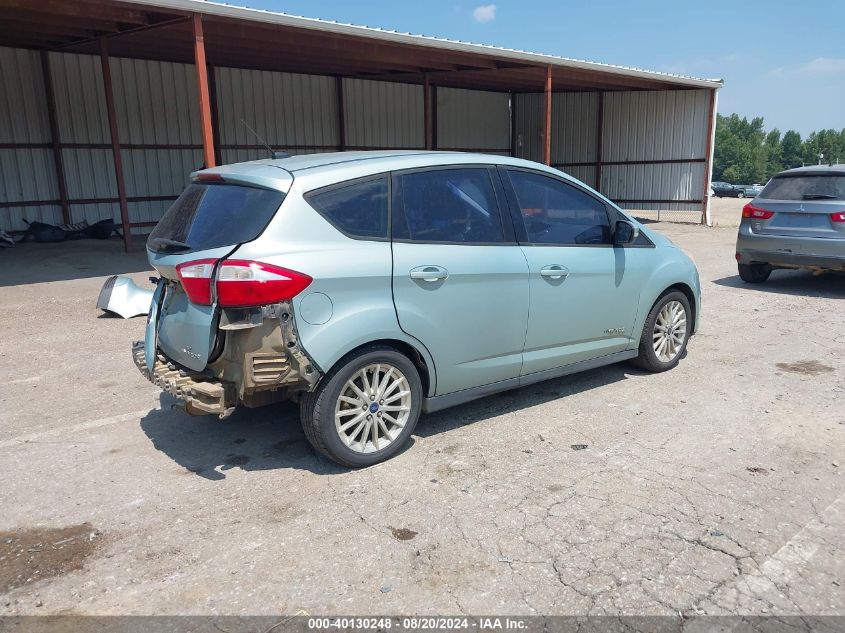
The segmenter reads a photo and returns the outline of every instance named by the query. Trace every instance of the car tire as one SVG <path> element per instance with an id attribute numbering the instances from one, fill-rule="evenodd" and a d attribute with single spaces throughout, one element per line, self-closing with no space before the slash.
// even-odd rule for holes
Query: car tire
<path id="1" fill-rule="evenodd" d="M 738 273 L 742 280 L 747 283 L 763 283 L 768 279 L 772 271 L 770 264 L 757 264 L 738 264 Z"/>
<path id="2" fill-rule="evenodd" d="M 638 356 L 630 361 L 636 366 L 654 373 L 666 371 L 676 366 L 685 352 L 693 326 L 692 312 L 686 295 L 679 291 L 673 290 L 665 293 L 654 303 L 645 321 L 640 339 Z M 681 323 L 683 327 L 681 336 L 678 335 Z M 682 316 L 675 318 L 681 309 Z M 661 342 L 665 347 L 661 348 Z"/>
<path id="3" fill-rule="evenodd" d="M 302 428 L 310 444 L 319 452 L 341 465 L 353 468 L 366 467 L 389 459 L 401 450 L 410 438 L 420 416 L 423 396 L 421 380 L 417 368 L 404 354 L 389 346 L 371 346 L 355 352 L 340 360 L 322 380 L 314 391 L 305 394 L 300 401 L 300 413 Z"/>
<path id="4" fill-rule="evenodd" d="M 745 196 L 744 192 L 740 191 L 741 192 L 738 192 L 736 197 L 739 199 L 743 199 Z"/>

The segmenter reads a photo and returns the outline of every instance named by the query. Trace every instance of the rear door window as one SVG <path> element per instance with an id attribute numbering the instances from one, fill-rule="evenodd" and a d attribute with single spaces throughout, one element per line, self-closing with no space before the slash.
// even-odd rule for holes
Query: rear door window
<path id="1" fill-rule="evenodd" d="M 334 185 L 308 193 L 305 197 L 306 201 L 326 219 L 342 232 L 351 237 L 362 239 L 388 239 L 388 175 L 382 175 L 377 177 Z"/>
<path id="2" fill-rule="evenodd" d="M 149 248 L 156 252 L 180 252 L 198 251 L 248 242 L 259 236 L 279 208 L 285 195 L 278 191 L 232 184 L 191 183 L 171 206 L 150 234 L 147 243 Z"/>
<path id="3" fill-rule="evenodd" d="M 394 238 L 423 242 L 459 243 L 497 243 L 505 241 L 503 225 L 495 191 L 489 170 L 483 167 L 436 169 L 400 174 L 399 177 L 402 218 L 398 213 L 394 230 Z"/>
<path id="4" fill-rule="evenodd" d="M 845 200 L 845 174 L 803 174 L 801 175 L 791 175 L 777 176 L 770 181 L 761 192 L 760 197 L 765 199 L 794 201 L 803 200 Z"/>
<path id="5" fill-rule="evenodd" d="M 518 170 L 507 170 L 517 199 L 529 243 L 553 245 L 599 245 L 611 243 L 610 223 L 605 205 L 599 200 L 573 186 L 556 179 L 537 173 Z"/>

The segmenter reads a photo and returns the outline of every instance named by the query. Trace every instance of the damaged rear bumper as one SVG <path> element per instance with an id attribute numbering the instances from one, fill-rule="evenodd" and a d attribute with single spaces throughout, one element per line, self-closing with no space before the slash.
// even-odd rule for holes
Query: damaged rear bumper
<path id="1" fill-rule="evenodd" d="M 148 368 L 145 359 L 145 342 L 137 341 L 132 344 L 133 361 L 141 373 L 152 383 L 173 396 L 185 402 L 185 406 L 188 413 L 201 415 L 214 414 L 222 418 L 227 416 L 233 411 L 237 401 L 236 385 L 215 380 L 202 373 L 182 367 L 171 361 L 159 352 L 156 353 L 154 367 Z"/>

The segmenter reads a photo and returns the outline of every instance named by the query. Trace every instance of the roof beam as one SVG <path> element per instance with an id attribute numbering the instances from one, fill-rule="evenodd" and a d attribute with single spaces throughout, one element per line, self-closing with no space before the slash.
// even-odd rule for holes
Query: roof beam
<path id="1" fill-rule="evenodd" d="M 4 15 L 10 16 L 16 10 L 21 9 L 30 11 L 34 10 L 54 17 L 61 16 L 72 16 L 85 18 L 93 20 L 101 19 L 136 25 L 147 24 L 149 20 L 146 13 L 139 10 L 120 7 L 110 3 L 102 2 L 89 3 L 79 0 L 40 0 L 36 2 L 32 0 L 2 0 Z"/>
<path id="2" fill-rule="evenodd" d="M 47 26 L 57 25 L 69 27 L 74 27 L 91 30 L 96 30 L 102 32 L 118 31 L 120 27 L 117 22 L 113 21 L 94 19 L 87 17 L 81 17 L 65 15 L 58 16 L 54 15 L 46 14 L 36 10 L 14 10 L 6 13 L 6 19 L 17 22 Z"/>
<path id="3" fill-rule="evenodd" d="M 49 37 L 53 36 L 75 38 L 88 38 L 95 37 L 102 32 L 90 27 L 84 28 L 72 25 L 50 24 L 42 24 L 20 21 L 14 18 L 8 19 L 7 17 L 3 22 L 3 26 L 10 31 L 26 34 L 41 35 Z"/>
<path id="4" fill-rule="evenodd" d="M 145 25 L 141 25 L 127 29 L 121 30 L 104 35 L 100 37 L 87 38 L 66 43 L 54 48 L 61 49 L 84 45 L 91 42 L 103 39 L 129 35 L 153 29 L 163 28 L 187 22 L 191 19 L 185 15 L 178 17 L 157 22 L 152 22 Z"/>
<path id="5" fill-rule="evenodd" d="M 218 20 L 206 15 L 206 36 L 210 44 L 214 44 L 215 36 L 231 41 L 239 39 L 254 42 L 266 37 L 267 42 L 273 49 L 281 52 L 291 50 L 324 55 L 333 54 L 345 57 L 349 55 L 368 56 L 398 63 L 406 63 L 410 56 L 424 62 L 427 67 L 436 68 L 440 66 L 449 71 L 460 64 L 480 69 L 497 67 L 498 61 L 485 56 L 384 42 L 372 38 L 347 36 L 339 34 L 282 27 L 271 27 L 267 25 L 228 20 Z"/>

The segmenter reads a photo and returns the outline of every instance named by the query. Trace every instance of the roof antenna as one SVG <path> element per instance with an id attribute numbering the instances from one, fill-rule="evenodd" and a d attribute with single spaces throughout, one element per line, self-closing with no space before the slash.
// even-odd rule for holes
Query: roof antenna
<path id="1" fill-rule="evenodd" d="M 242 118 L 241 121 L 244 125 L 260 142 L 267 149 L 271 159 L 282 159 L 291 157 L 290 153 L 278 150 L 273 150 L 271 146 Z"/>

